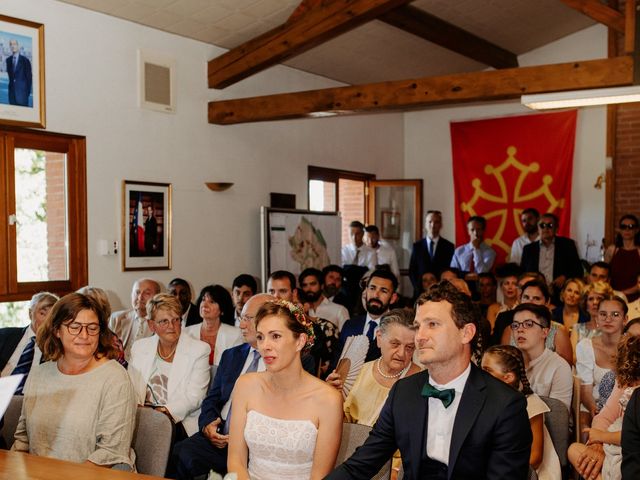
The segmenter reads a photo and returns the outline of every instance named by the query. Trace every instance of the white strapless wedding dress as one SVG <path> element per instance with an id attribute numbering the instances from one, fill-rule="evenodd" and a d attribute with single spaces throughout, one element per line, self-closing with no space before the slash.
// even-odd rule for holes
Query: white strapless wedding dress
<path id="1" fill-rule="evenodd" d="M 251 409 L 247 414 L 244 436 L 248 447 L 249 455 L 248 470 L 251 480 L 278 480 L 283 479 L 308 480 L 310 477 L 318 430 L 310 420 L 286 420 L 269 417 Z"/>

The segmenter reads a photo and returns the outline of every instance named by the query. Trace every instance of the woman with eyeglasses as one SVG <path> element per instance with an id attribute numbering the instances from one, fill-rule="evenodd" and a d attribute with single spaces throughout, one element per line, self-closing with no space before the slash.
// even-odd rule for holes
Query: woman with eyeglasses
<path id="1" fill-rule="evenodd" d="M 12 449 L 74 462 L 130 470 L 134 467 L 130 448 L 134 429 L 135 415 L 135 396 L 125 369 L 114 360 L 117 356 L 105 311 L 90 297 L 73 292 L 59 300 L 54 306 L 37 333 L 36 340 L 46 362 L 32 368 L 26 383 L 23 406 Z"/>
<path id="2" fill-rule="evenodd" d="M 148 328 L 155 334 L 150 337 L 137 340 L 132 347 L 128 370 L 135 392 L 138 404 L 153 408 L 167 415 L 176 425 L 176 441 L 192 435 L 198 431 L 198 418 L 202 401 L 206 394 L 210 377 L 209 360 L 210 345 L 182 334 L 181 323 L 182 309 L 178 299 L 171 294 L 159 293 L 146 303 Z"/>
<path id="3" fill-rule="evenodd" d="M 635 215 L 627 214 L 621 217 L 618 227 L 618 232 L 616 235 L 614 244 L 609 246 L 605 253 L 604 260 L 609 263 L 611 267 L 610 271 L 611 285 L 614 290 L 623 292 L 629 302 L 633 301 L 640 297 L 637 281 L 637 277 L 640 272 L 640 231 L 638 218 Z"/>
<path id="4" fill-rule="evenodd" d="M 618 343 L 622 335 L 627 316 L 627 305 L 621 298 L 616 296 L 603 299 L 599 304 L 597 320 L 597 328 L 602 332 L 598 336 L 591 338 L 585 338 L 578 343 L 576 350 L 576 372 L 581 381 L 580 431 L 589 426 L 593 417 L 599 412 L 598 406 L 600 382 L 607 372 L 614 368 L 614 360 Z"/>

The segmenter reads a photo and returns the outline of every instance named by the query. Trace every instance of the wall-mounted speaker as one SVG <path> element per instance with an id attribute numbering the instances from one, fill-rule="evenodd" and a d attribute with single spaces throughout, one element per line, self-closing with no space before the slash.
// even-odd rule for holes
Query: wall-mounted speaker
<path id="1" fill-rule="evenodd" d="M 175 95 L 174 91 L 175 79 L 175 60 L 171 58 L 148 52 L 139 51 L 139 95 L 140 107 L 148 109 L 169 113 L 175 113 Z"/>

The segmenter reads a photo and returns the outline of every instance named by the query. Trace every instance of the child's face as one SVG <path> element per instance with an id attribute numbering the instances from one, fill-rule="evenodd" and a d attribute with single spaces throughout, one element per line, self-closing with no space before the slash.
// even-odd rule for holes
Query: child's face
<path id="1" fill-rule="evenodd" d="M 482 358 L 482 362 L 481 363 L 482 369 L 494 377 L 506 383 L 507 383 L 507 374 L 503 373 L 503 368 L 499 361 L 497 356 L 493 354 L 485 353 Z"/>

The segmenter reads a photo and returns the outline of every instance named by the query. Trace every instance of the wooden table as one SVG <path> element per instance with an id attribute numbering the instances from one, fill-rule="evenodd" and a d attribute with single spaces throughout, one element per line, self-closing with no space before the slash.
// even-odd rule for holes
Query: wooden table
<path id="1" fill-rule="evenodd" d="M 0 450 L 0 480 L 7 480 L 112 480 L 150 480 L 163 478 L 159 477 L 113 470 L 89 465 L 76 463 L 19 452 Z"/>

